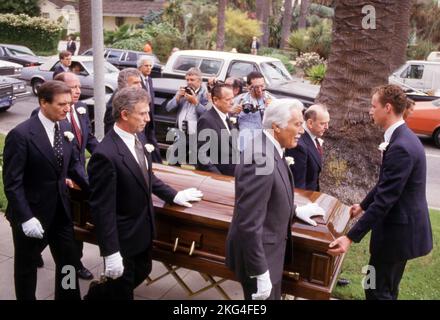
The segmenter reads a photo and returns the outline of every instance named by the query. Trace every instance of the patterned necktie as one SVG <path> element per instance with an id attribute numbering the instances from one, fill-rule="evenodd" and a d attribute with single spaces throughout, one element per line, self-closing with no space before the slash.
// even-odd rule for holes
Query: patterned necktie
<path id="1" fill-rule="evenodd" d="M 316 146 L 319 153 L 322 158 L 323 152 L 323 150 L 318 139 L 319 138 L 315 138 Z"/>
<path id="2" fill-rule="evenodd" d="M 54 154 L 59 168 L 62 169 L 63 165 L 63 150 L 62 137 L 60 129 L 58 123 L 55 123 L 54 130 L 54 145 L 53 143 Z"/>
<path id="3" fill-rule="evenodd" d="M 144 148 L 142 145 L 142 144 L 138 138 L 136 136 L 135 139 L 135 151 L 139 166 L 141 170 L 145 181 L 148 186 L 148 169 L 145 157 Z"/>
<path id="4" fill-rule="evenodd" d="M 71 111 L 70 114 L 70 118 L 74 133 L 77 140 L 80 148 L 81 148 L 82 144 L 82 135 L 81 130 L 78 125 L 76 121 L 73 113 L 75 112 Z M 70 107 L 73 109 L 74 107 L 75 106 Z"/>

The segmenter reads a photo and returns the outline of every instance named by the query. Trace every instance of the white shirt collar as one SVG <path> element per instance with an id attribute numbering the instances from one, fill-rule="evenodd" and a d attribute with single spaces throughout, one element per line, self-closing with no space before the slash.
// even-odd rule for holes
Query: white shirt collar
<path id="1" fill-rule="evenodd" d="M 114 128 L 115 131 L 126 144 L 133 145 L 134 147 L 135 143 L 135 135 L 128 132 L 118 127 L 116 123 L 115 123 L 113 128 Z"/>
<path id="2" fill-rule="evenodd" d="M 306 124 L 306 122 L 304 122 L 303 125 L 304 130 L 307 132 L 314 142 L 315 142 L 316 137 L 317 138 L 309 129 Z"/>
<path id="3" fill-rule="evenodd" d="M 49 141 L 53 148 L 54 142 L 54 132 L 55 122 L 54 122 L 46 117 L 42 112 L 41 109 L 38 113 L 38 117 L 42 124 L 48 137 Z"/>
<path id="4" fill-rule="evenodd" d="M 226 114 L 221 111 L 213 104 L 213 106 L 216 111 L 220 117 L 223 121 L 226 121 L 227 115 L 228 114 Z"/>
<path id="5" fill-rule="evenodd" d="M 392 135 L 396 129 L 400 126 L 406 122 L 402 119 L 392 125 L 385 131 L 384 136 L 384 141 L 389 143 L 392 136 Z"/>
<path id="6" fill-rule="evenodd" d="M 271 130 L 263 129 L 263 131 L 268 138 L 274 145 L 278 152 L 281 158 L 283 158 L 284 152 L 284 150 L 279 143 L 275 138 L 272 133 L 273 133 L 273 130 Z"/>

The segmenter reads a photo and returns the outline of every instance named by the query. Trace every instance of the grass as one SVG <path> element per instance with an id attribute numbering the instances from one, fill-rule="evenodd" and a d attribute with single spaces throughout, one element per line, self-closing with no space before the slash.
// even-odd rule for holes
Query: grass
<path id="1" fill-rule="evenodd" d="M 432 252 L 428 255 L 423 257 L 408 261 L 400 286 L 399 300 L 429 300 L 440 299 L 440 251 L 439 247 L 440 243 L 440 211 L 430 210 L 430 214 L 433 234 L 434 243 Z M 340 299 L 344 299 L 357 300 L 365 298 L 364 292 L 361 285 L 361 281 L 364 276 L 361 272 L 363 266 L 368 264 L 369 258 L 369 235 L 358 244 L 353 244 L 344 261 L 340 277 L 352 280 L 350 285 L 343 287 L 337 286 L 333 292 L 333 296 Z"/>

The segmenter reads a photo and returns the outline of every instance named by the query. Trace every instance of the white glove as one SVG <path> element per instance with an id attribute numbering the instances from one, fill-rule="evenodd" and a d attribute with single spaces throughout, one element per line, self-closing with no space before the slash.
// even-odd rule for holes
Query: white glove
<path id="1" fill-rule="evenodd" d="M 192 207 L 192 205 L 188 202 L 191 201 L 201 201 L 203 194 L 201 191 L 195 188 L 190 188 L 178 192 L 173 200 L 176 204 L 187 207 Z"/>
<path id="2" fill-rule="evenodd" d="M 310 218 L 313 216 L 320 216 L 324 217 L 325 214 L 324 209 L 315 203 L 310 203 L 306 205 L 299 207 L 296 208 L 296 216 L 303 221 L 312 225 L 313 226 L 317 226 L 317 223 L 313 220 Z"/>
<path id="3" fill-rule="evenodd" d="M 269 270 L 267 270 L 264 274 L 256 276 L 257 280 L 257 292 L 253 294 L 252 295 L 252 300 L 265 300 L 270 296 L 272 288 L 272 284 L 270 278 Z"/>
<path id="4" fill-rule="evenodd" d="M 37 218 L 34 217 L 21 224 L 24 234 L 28 237 L 42 239 L 44 231 L 40 222 Z"/>
<path id="5" fill-rule="evenodd" d="M 123 264 L 123 260 L 121 256 L 119 251 L 115 253 L 108 256 L 104 257 L 105 263 L 105 270 L 104 275 L 113 279 L 119 278 L 123 274 L 124 268 Z"/>

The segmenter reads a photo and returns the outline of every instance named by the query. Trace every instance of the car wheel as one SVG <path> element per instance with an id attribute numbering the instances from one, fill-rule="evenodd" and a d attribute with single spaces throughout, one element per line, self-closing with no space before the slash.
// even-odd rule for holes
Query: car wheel
<path id="1" fill-rule="evenodd" d="M 44 83 L 44 81 L 40 79 L 36 79 L 32 80 L 32 90 L 35 96 L 36 95 L 37 97 L 38 93 L 38 90 L 40 86 Z"/>
<path id="2" fill-rule="evenodd" d="M 440 148 L 440 128 L 438 128 L 434 131 L 433 136 L 434 142 L 436 146 Z"/>

